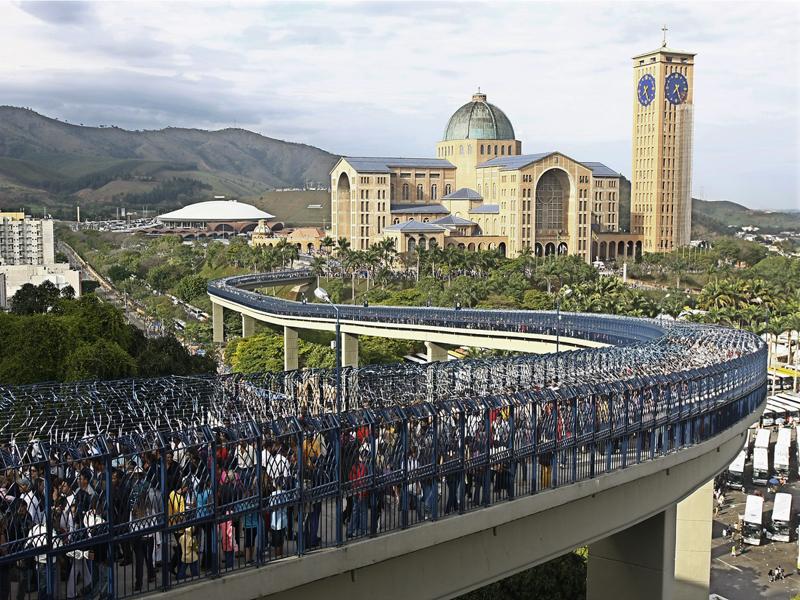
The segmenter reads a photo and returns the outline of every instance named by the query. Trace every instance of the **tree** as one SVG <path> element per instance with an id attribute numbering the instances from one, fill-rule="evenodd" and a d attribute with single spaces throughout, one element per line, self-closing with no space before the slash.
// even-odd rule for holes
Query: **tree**
<path id="1" fill-rule="evenodd" d="M 56 286 L 47 279 L 42 284 L 35 286 L 29 283 L 24 284 L 12 297 L 10 303 L 11 312 L 17 314 L 26 315 L 43 313 L 47 312 L 53 308 L 61 296 L 60 292 Z"/>
<path id="2" fill-rule="evenodd" d="M 116 284 L 121 282 L 129 278 L 134 273 L 129 270 L 125 267 L 119 264 L 114 264 L 109 267 L 107 271 L 107 276 L 112 282 Z"/>
<path id="3" fill-rule="evenodd" d="M 536 600 L 543 598 L 550 600 L 584 600 L 586 595 L 587 560 L 577 553 L 572 552 L 522 572 L 459 597 L 459 600 L 493 600 L 500 598 L 507 600 Z"/>
<path id="4" fill-rule="evenodd" d="M 235 371 L 245 373 L 254 373 L 268 371 L 282 371 L 284 366 L 283 353 L 283 340 L 281 336 L 268 332 L 242 339 L 237 343 L 236 348 L 231 358 L 231 365 Z"/>
<path id="5" fill-rule="evenodd" d="M 175 289 L 176 295 L 187 303 L 198 297 L 206 294 L 208 280 L 200 274 L 192 274 L 184 277 L 180 280 Z"/>
<path id="6" fill-rule="evenodd" d="M 91 379 L 118 379 L 132 376 L 137 373 L 137 365 L 133 358 L 121 347 L 116 342 L 103 339 L 98 339 L 92 342 L 83 342 L 68 356 L 65 362 L 65 369 L 64 380 L 73 381 Z"/>

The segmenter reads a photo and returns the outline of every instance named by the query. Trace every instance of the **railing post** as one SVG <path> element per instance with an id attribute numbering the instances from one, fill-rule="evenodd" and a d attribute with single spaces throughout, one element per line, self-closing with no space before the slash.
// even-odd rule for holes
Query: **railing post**
<path id="1" fill-rule="evenodd" d="M 258 515 L 256 527 L 256 565 L 260 567 L 263 563 L 263 550 L 265 546 L 264 516 L 264 504 L 262 480 L 263 474 L 263 436 L 260 428 L 257 423 L 254 423 L 254 429 L 257 433 L 256 440 L 256 470 L 255 477 L 257 493 L 257 507 Z"/>
<path id="2" fill-rule="evenodd" d="M 465 443 L 466 445 L 466 435 L 465 412 L 461 406 L 459 421 L 459 437 L 460 441 L 459 448 L 460 474 L 458 491 L 459 497 L 459 514 L 465 513 L 466 493 L 466 487 L 465 483 L 466 471 L 465 465 L 466 455 Z"/>
<path id="3" fill-rule="evenodd" d="M 627 467 L 628 443 L 629 441 L 629 427 L 630 423 L 629 418 L 629 401 L 630 391 L 626 389 L 622 393 L 624 405 L 624 424 L 623 431 L 624 431 L 621 448 L 622 452 L 621 465 L 623 469 Z"/>
<path id="4" fill-rule="evenodd" d="M 571 450 L 571 465 L 572 476 L 571 480 L 573 484 L 577 479 L 578 445 L 577 441 L 578 429 L 578 398 L 576 394 L 573 399 L 572 411 L 572 440 L 573 446 Z"/>
<path id="5" fill-rule="evenodd" d="M 401 528 L 404 529 L 408 528 L 409 495 L 408 494 L 409 479 L 408 466 L 408 419 L 404 413 L 401 423 L 402 465 L 401 507 Z"/>
<path id="6" fill-rule="evenodd" d="M 590 454 L 589 469 L 590 478 L 595 478 L 595 457 L 597 449 L 596 446 L 597 418 L 596 393 L 592 393 L 591 395 L 592 411 L 591 430 L 592 436 L 590 446 L 591 450 Z"/>
<path id="7" fill-rule="evenodd" d="M 165 526 L 164 530 L 160 532 L 161 538 L 161 560 L 162 582 L 162 591 L 168 590 L 170 586 L 170 572 L 169 563 L 170 559 L 169 552 L 171 545 L 169 538 L 171 534 L 169 530 L 170 526 L 169 507 L 169 493 L 166 487 L 166 459 L 167 447 L 162 445 L 160 456 L 160 486 L 162 497 L 162 501 Z M 213 497 L 216 497 L 216 489 Z"/>
<path id="8" fill-rule="evenodd" d="M 209 448 L 210 450 L 211 482 L 213 505 L 211 525 L 211 576 L 215 577 L 219 575 L 219 559 L 217 515 L 218 484 L 216 454 L 216 439 L 212 438 Z M 162 478 L 165 471 L 164 465 L 162 463 Z"/>
<path id="9" fill-rule="evenodd" d="M 105 568 L 108 568 L 108 586 L 107 593 L 110 600 L 115 599 L 115 576 L 114 576 L 116 561 L 115 550 L 116 552 L 116 544 L 114 541 L 114 533 L 113 529 L 114 521 L 113 515 L 112 480 L 111 475 L 112 463 L 108 445 L 104 439 L 105 451 L 105 475 L 106 497 L 106 515 L 108 536 L 107 555 Z"/>
<path id="10" fill-rule="evenodd" d="M 43 466 L 44 468 L 44 492 L 46 528 L 47 541 L 44 547 L 52 551 L 46 554 L 45 561 L 46 590 L 47 598 L 52 599 L 56 597 L 54 588 L 56 580 L 56 573 L 54 566 L 52 550 L 56 549 L 56 544 L 53 543 L 52 492 L 52 483 L 48 457 L 45 453 Z M 10 570 L 9 568 L 4 576 L 9 578 L 10 574 Z M 43 444 L 39 447 L 47 447 L 49 451 L 49 446 Z M 37 568 L 41 568 L 36 560 Z"/>
<path id="11" fill-rule="evenodd" d="M 302 556 L 305 551 L 305 506 L 304 497 L 305 459 L 303 451 L 305 438 L 303 430 L 301 428 L 296 435 L 297 444 L 298 482 L 298 488 L 297 513 L 298 517 L 297 536 L 297 552 L 298 556 Z M 309 531 L 309 537 L 313 540 L 316 535 L 316 531 Z"/>
<path id="12" fill-rule="evenodd" d="M 432 496 L 431 503 L 431 519 L 435 521 L 439 516 L 439 479 L 438 475 L 439 455 L 438 440 L 439 442 L 439 417 L 438 410 L 434 405 L 433 422 L 433 446 L 432 451 L 433 459 L 432 480 L 430 490 Z"/>
<path id="13" fill-rule="evenodd" d="M 335 521 L 335 531 L 336 545 L 340 547 L 343 543 L 343 528 L 342 517 L 343 513 L 342 480 L 343 473 L 342 468 L 341 426 L 337 419 L 336 427 L 333 430 L 335 437 L 335 443 L 337 482 Z"/>

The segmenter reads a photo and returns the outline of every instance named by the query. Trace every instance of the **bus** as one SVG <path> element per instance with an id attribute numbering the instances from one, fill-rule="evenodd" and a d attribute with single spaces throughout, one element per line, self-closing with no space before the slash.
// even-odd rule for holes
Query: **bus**
<path id="1" fill-rule="evenodd" d="M 769 457 L 768 450 L 765 448 L 759 447 L 754 450 L 753 461 L 753 471 L 752 480 L 754 485 L 759 485 L 766 486 L 770 478 L 769 463 Z"/>
<path id="2" fill-rule="evenodd" d="M 768 450 L 770 444 L 771 430 L 769 429 L 760 428 L 757 432 L 754 447 L 754 449 L 761 448 Z"/>
<path id="3" fill-rule="evenodd" d="M 729 486 L 736 489 L 742 490 L 744 486 L 744 471 L 746 460 L 746 451 L 743 449 L 729 466 L 726 479 Z"/>
<path id="4" fill-rule="evenodd" d="M 762 525 L 763 497 L 752 495 L 747 495 L 746 500 L 745 512 L 742 521 L 743 521 L 742 534 L 744 543 L 752 545 L 760 545 L 763 533 Z"/>
<path id="5" fill-rule="evenodd" d="M 778 432 L 778 438 L 774 449 L 773 464 L 773 468 L 776 476 L 782 476 L 788 478 L 790 470 L 791 428 L 781 428 Z"/>
<path id="6" fill-rule="evenodd" d="M 791 538 L 791 528 L 792 516 L 791 512 L 792 500 L 792 495 L 788 493 L 777 493 L 775 496 L 771 522 L 766 536 L 773 541 L 790 542 Z"/>

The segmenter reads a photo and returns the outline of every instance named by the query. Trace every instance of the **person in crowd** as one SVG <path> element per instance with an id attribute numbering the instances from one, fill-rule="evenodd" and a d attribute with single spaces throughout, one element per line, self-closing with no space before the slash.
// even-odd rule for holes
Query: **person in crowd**
<path id="1" fill-rule="evenodd" d="M 283 556 L 283 549 L 288 521 L 288 517 L 286 507 L 283 503 L 282 497 L 283 491 L 280 477 L 275 483 L 274 489 L 270 496 L 269 507 L 270 505 L 270 542 L 275 558 Z"/>
<path id="2" fill-rule="evenodd" d="M 238 552 L 238 544 L 232 519 L 230 517 L 231 511 L 227 511 L 228 518 L 219 523 L 219 537 L 224 559 L 224 566 L 226 570 L 231 570 L 234 566 L 234 561 L 235 553 Z"/>
<path id="3" fill-rule="evenodd" d="M 193 529 L 190 525 L 184 529 L 179 537 L 178 541 L 180 548 L 180 563 L 177 575 L 177 580 L 179 581 L 185 578 L 186 574 L 187 566 L 189 567 L 192 577 L 199 577 L 199 549 L 197 540 L 194 536 Z"/>

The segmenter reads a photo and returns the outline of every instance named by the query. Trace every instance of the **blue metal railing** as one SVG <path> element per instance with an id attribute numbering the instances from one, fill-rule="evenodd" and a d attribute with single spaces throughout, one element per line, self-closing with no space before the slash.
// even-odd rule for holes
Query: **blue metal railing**
<path id="1" fill-rule="evenodd" d="M 705 441 L 750 417 L 766 395 L 766 347 L 751 333 L 699 326 L 672 326 L 649 320 L 569 314 L 562 321 L 563 333 L 622 346 L 539 357 L 521 357 L 410 367 L 368 367 L 345 371 L 348 410 L 332 414 L 310 400 L 330 392 L 332 374 L 324 370 L 257 376 L 218 376 L 149 380 L 0 388 L 0 402 L 17 437 L 2 438 L 0 496 L 0 587 L 9 585 L 16 594 L 57 599 L 84 596 L 118 598 L 167 589 L 187 580 L 196 580 L 399 530 L 568 485 L 670 454 Z M 548 332 L 555 324 L 551 313 L 343 307 L 341 317 L 386 322 Z M 211 294 L 280 314 L 332 319 L 331 307 L 284 302 L 233 288 L 300 276 L 294 273 L 229 279 L 209 286 Z M 92 436 L 79 415 L 100 408 L 110 413 L 104 431 Z M 58 420 L 63 433 L 42 437 L 41 412 Z M 152 427 L 141 427 L 142 405 L 153 411 Z M 119 430 L 111 425 L 119 410 Z"/>

